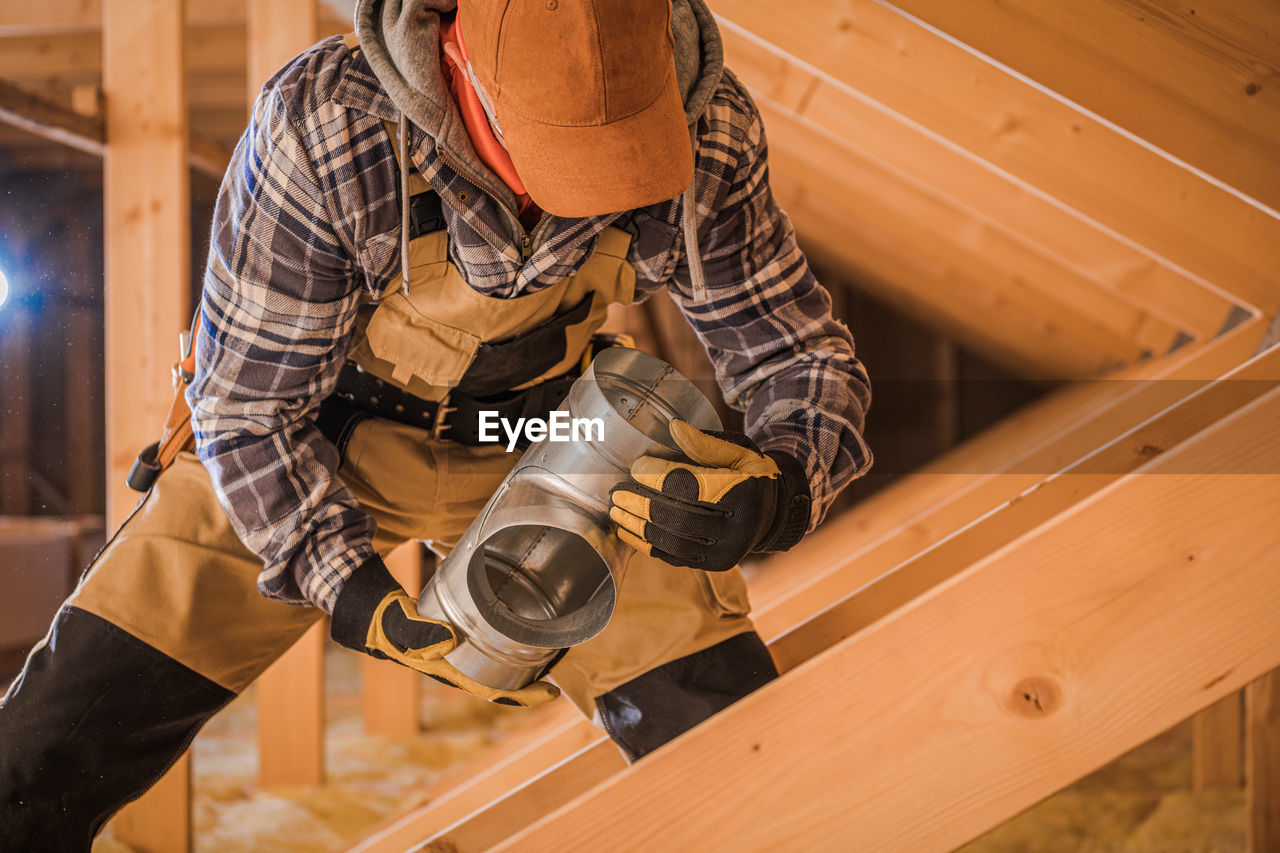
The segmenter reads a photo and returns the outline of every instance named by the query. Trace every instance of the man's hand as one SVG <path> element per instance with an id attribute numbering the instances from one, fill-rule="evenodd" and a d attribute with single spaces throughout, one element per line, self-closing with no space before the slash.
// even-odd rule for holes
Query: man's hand
<path id="1" fill-rule="evenodd" d="M 375 558 L 356 571 L 343 587 L 334 609 L 332 635 L 338 643 L 376 657 L 392 660 L 451 686 L 498 704 L 532 707 L 552 700 L 559 695 L 558 687 L 539 680 L 517 690 L 501 690 L 480 684 L 459 671 L 443 658 L 457 646 L 457 636 L 449 624 L 421 616 L 417 612 L 417 601 L 401 588 L 390 575 L 381 561 Z"/>
<path id="2" fill-rule="evenodd" d="M 785 457 L 762 454 L 747 435 L 704 432 L 676 419 L 670 423 L 671 435 L 692 463 L 671 461 L 649 456 L 641 457 L 630 468 L 634 482 L 613 487 L 611 517 L 619 526 L 618 537 L 636 549 L 671 564 L 709 571 L 727 571 L 753 551 L 788 549 L 804 532 L 809 516 L 809 488 L 797 463 Z"/>

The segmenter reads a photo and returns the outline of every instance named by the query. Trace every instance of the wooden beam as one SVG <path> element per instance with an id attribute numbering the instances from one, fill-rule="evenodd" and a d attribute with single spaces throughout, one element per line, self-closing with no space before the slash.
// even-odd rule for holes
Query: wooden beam
<path id="1" fill-rule="evenodd" d="M 82 114 L 25 91 L 9 82 L 0 79 L 0 122 L 49 140 L 97 156 L 104 156 L 106 149 L 107 120 L 103 118 Z M 206 139 L 196 139 L 191 141 L 186 157 L 191 169 L 220 180 L 230 159 L 230 152 L 224 147 Z"/>
<path id="2" fill-rule="evenodd" d="M 1274 69 L 1280 66 L 1280 8 L 1263 0 L 1207 0 L 1190 5 L 1172 4 L 1155 9 L 1118 0 L 1075 3 L 1059 0 L 1017 7 L 991 0 L 960 5 L 942 0 L 893 0 L 893 4 L 948 34 L 1271 206 L 1280 210 L 1280 87 L 1274 86 Z"/>
<path id="3" fill-rule="evenodd" d="M 764 688 L 494 849 L 529 851 L 595 848 L 626 850 L 705 847 L 815 849 L 837 838 L 856 838 L 859 850 L 951 850 L 1280 664 L 1280 577 L 1268 559 L 1280 546 L 1273 508 L 1280 500 L 1280 476 L 1280 456 L 1280 391 L 1273 391 L 1045 525 L 967 568 L 961 575 Z"/>
<path id="4" fill-rule="evenodd" d="M 0 78 L 16 80 L 55 80 L 64 85 L 78 82 L 97 82 L 101 78 L 102 57 L 100 33 L 96 31 L 49 36 L 24 36 L 0 38 Z M 246 64 L 246 39 L 244 25 L 188 27 L 185 60 L 188 73 L 203 74 L 244 75 Z"/>
<path id="5" fill-rule="evenodd" d="M 189 320 L 189 182 L 185 96 L 182 70 L 183 0 L 107 0 L 103 8 L 104 82 L 107 136 L 112 140 L 104 155 L 105 336 L 105 370 L 108 516 L 110 528 L 120 524 L 137 497 L 123 481 L 138 451 L 158 438 L 173 392 L 169 378 L 176 337 Z M 149 793 L 121 813 L 116 832 L 124 842 L 143 851 L 187 851 L 191 848 L 190 761 L 184 757 Z"/>
<path id="6" fill-rule="evenodd" d="M 851 278 L 889 302 L 957 337 L 1014 373 L 1036 379 L 1077 379 L 1101 374 L 1114 366 L 1137 360 L 1144 351 L 1165 353 L 1181 331 L 1124 294 L 1111 291 L 1061 263 L 979 212 L 958 206 L 932 188 L 900 177 L 833 137 L 814 132 L 794 115 L 761 98 L 757 99 L 768 126 L 775 193 L 797 226 L 806 250 L 821 246 L 822 256 L 837 256 Z"/>
<path id="7" fill-rule="evenodd" d="M 1229 695 L 1200 712 L 1193 719 L 1193 788 L 1197 791 L 1220 789 L 1233 790 L 1239 788 L 1243 781 L 1243 696 L 1237 693 Z"/>
<path id="8" fill-rule="evenodd" d="M 327 638 L 324 620 L 314 626 L 257 680 L 260 781 L 263 786 L 286 784 L 318 785 L 323 783 L 325 772 L 324 730 L 324 649 Z M 314 42 L 316 38 L 315 0 L 248 0 L 247 51 L 251 80 L 258 69 L 277 66 Z M 268 7 L 279 14 L 274 18 Z"/>
<path id="9" fill-rule="evenodd" d="M 455 782 L 407 813 L 395 816 L 369 832 L 347 849 L 347 853 L 369 853 L 410 850 L 423 840 L 465 821 L 474 813 L 491 814 L 486 807 L 508 792 L 521 790 L 521 801 L 528 797 L 547 803 L 545 786 L 537 789 L 528 786 L 541 784 L 548 771 L 560 765 L 575 767 L 574 779 L 584 778 L 577 756 L 601 745 L 604 735 L 587 721 L 567 701 L 541 712 L 546 719 L 533 724 L 527 731 L 513 733 L 482 758 L 482 763 L 470 769 L 466 779 Z M 619 769 L 624 762 L 612 746 L 605 743 L 617 761 L 606 769 L 606 776 Z"/>
<path id="10" fill-rule="evenodd" d="M 105 123 L 102 119 L 80 114 L 26 91 L 5 80 L 0 80 L 0 121 L 52 141 L 101 157 L 105 147 Z"/>
<path id="11" fill-rule="evenodd" d="M 255 682 L 258 728 L 259 784 L 265 788 L 280 785 L 322 785 L 325 777 L 324 723 L 324 652 L 327 636 L 327 621 L 319 620 Z"/>
<path id="12" fill-rule="evenodd" d="M 1082 280 L 1122 301 L 1131 300 L 1165 322 L 1189 330 L 1196 338 L 1216 335 L 1230 309 L 1230 302 L 1204 285 L 1052 198 L 1046 198 L 933 136 L 852 91 L 834 90 L 811 68 L 803 68 L 765 44 L 728 25 L 723 30 L 727 60 L 764 106 L 783 113 L 804 132 L 789 142 L 778 139 L 772 120 L 765 114 L 774 160 L 775 188 L 794 217 L 797 197 L 802 203 L 807 191 L 829 196 L 826 178 L 841 176 L 851 158 L 859 170 L 886 173 L 877 182 L 891 181 L 912 196 L 925 192 L 980 220 L 967 231 L 999 230 L 1009 234 Z M 842 147 L 827 163 L 822 180 L 790 180 L 785 168 L 779 169 L 782 157 L 814 159 L 806 149 L 814 143 L 831 147 L 833 139 Z M 864 247 L 838 249 L 838 258 L 855 270 L 865 266 Z M 853 216 L 858 225 L 844 230 L 855 234 L 866 214 L 840 212 L 836 224 Z M 825 101 L 821 110 L 813 108 L 814 95 L 821 93 Z M 895 277 L 910 285 L 913 275 L 904 271 Z M 876 197 L 878 205 L 893 202 L 882 193 Z M 800 232 L 803 239 L 808 237 L 808 224 Z"/>
<path id="13" fill-rule="evenodd" d="M 1280 307 L 1280 289 L 1275 288 L 1274 271 L 1280 252 L 1280 218 L 1150 150 L 1145 146 L 871 0 L 796 0 L 781 23 L 768 0 L 717 0 L 712 4 L 725 29 L 736 31 L 816 74 L 819 82 L 796 111 L 807 117 L 822 117 L 833 130 L 858 118 L 841 107 L 852 97 L 920 135 L 944 143 L 955 152 L 1073 211 L 1149 253 L 1268 313 Z M 847 139 L 857 138 L 857 128 L 849 127 L 838 132 Z"/>
<path id="14" fill-rule="evenodd" d="M 1247 747 L 1246 838 L 1248 853 L 1266 853 L 1280 849 L 1280 672 L 1273 670 L 1248 686 L 1246 690 L 1247 720 Z"/>
<path id="15" fill-rule="evenodd" d="M 0 22 L 0 36 L 24 36 L 31 37 L 94 32 L 102 27 L 105 0 L 48 0 L 38 4 L 16 4 L 5 10 L 5 17 Z M 204 0 L 191 4 L 188 22 L 191 27 L 243 26 L 246 20 L 246 0 Z M 320 14 L 321 31 L 327 35 L 349 31 L 353 22 L 335 11 L 326 4 Z"/>
<path id="16" fill-rule="evenodd" d="M 363 725 L 366 733 L 399 737 L 412 737 L 420 732 L 419 714 L 423 676 L 412 670 L 394 662 L 366 657 L 361 660 L 361 697 Z M 418 595 L 424 584 L 422 545 L 414 539 L 387 555 L 385 563 L 392 576 L 412 595 Z"/>
<path id="17" fill-rule="evenodd" d="M 0 493 L 0 515 L 27 515 L 30 509 L 30 471 L 32 428 L 32 384 L 31 356 L 34 323 L 31 309 L 19 303 L 23 294 L 12 291 L 5 305 L 0 305 L 0 379 Z M 15 280 L 9 286 L 15 290 L 28 284 Z"/>
<path id="18" fill-rule="evenodd" d="M 771 651 L 781 668 L 794 667 L 914 599 L 921 591 L 942 584 L 975 561 L 1050 520 L 1174 447 L 1227 413 L 1247 407 L 1260 396 L 1276 388 L 1280 370 L 1279 349 L 1251 361 L 1215 383 L 1194 391 L 1184 388 L 1187 397 L 1119 435 L 1046 479 L 1041 475 L 1029 475 L 1033 482 L 996 511 L 962 525 L 942 525 L 941 530 L 956 531 L 924 550 L 894 561 L 892 548 L 873 549 L 854 560 L 841 560 L 850 571 L 838 575 L 841 585 L 853 583 L 858 594 L 843 598 L 813 617 L 787 631 L 771 643 Z M 809 598 L 820 586 L 815 584 L 771 614 L 776 619 Z M 965 495 L 965 504 L 991 505 L 988 497 L 975 488 Z M 995 490 L 1003 484 L 993 479 L 986 486 Z M 1014 476 L 1013 483 L 1026 482 L 1028 476 Z"/>
<path id="19" fill-rule="evenodd" d="M 317 0 L 247 0 L 247 34 L 250 47 L 248 55 L 247 80 L 248 84 L 247 103 L 253 104 L 263 83 L 284 64 L 318 40 L 318 17 Z"/>

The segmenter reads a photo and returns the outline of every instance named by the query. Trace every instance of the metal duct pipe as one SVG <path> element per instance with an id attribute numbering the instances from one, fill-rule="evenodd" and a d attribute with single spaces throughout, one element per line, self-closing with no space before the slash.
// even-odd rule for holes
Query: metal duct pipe
<path id="1" fill-rule="evenodd" d="M 633 349 L 613 347 L 600 352 L 560 406 L 573 419 L 598 419 L 604 429 L 573 441 L 540 441 L 527 450 L 437 571 L 419 600 L 420 614 L 449 622 L 459 633 L 459 646 L 445 658 L 474 680 L 496 688 L 513 689 L 529 684 L 560 651 L 599 635 L 610 620 L 632 550 L 617 538 L 608 515 L 610 488 L 628 478 L 631 464 L 644 454 L 676 459 L 682 456 L 668 430 L 668 421 L 678 417 L 701 429 L 720 429 L 720 420 L 709 401 L 696 387 L 663 361 Z"/>

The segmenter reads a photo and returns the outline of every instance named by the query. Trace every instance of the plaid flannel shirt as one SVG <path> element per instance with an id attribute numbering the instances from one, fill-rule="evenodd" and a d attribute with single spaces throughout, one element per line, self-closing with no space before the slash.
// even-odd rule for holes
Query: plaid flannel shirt
<path id="1" fill-rule="evenodd" d="M 336 476 L 340 455 L 310 419 L 321 400 L 331 393 L 352 341 L 355 316 L 362 292 L 377 298 L 389 288 L 398 269 L 400 238 L 397 162 L 383 121 L 400 117 L 361 55 L 330 38 L 285 67 L 265 86 L 221 186 L 214 221 L 196 344 L 197 375 L 188 392 L 199 455 L 238 535 L 265 562 L 258 586 L 265 596 L 296 604 L 313 603 L 330 612 L 343 582 L 372 556 L 373 521 Z M 531 254 L 522 252 L 521 230 L 508 209 L 463 177 L 475 164 L 447 162 L 430 137 L 415 129 L 410 138 L 410 157 L 443 200 L 451 256 L 473 289 L 506 298 L 537 290 L 577 271 L 604 227 L 614 222 L 634 234 L 628 260 L 637 271 L 637 300 L 666 286 L 709 351 L 726 401 L 745 413 L 746 430 L 763 449 L 784 451 L 800 461 L 809 475 L 815 526 L 841 487 L 870 467 L 871 456 L 861 436 L 870 387 L 847 328 L 831 317 L 829 296 L 811 274 L 790 225 L 769 191 L 764 131 L 750 96 L 727 70 L 698 126 L 695 179 L 696 213 L 707 288 L 705 300 L 694 298 L 683 252 L 680 199 L 623 214 L 583 219 L 545 217 L 532 234 Z"/>

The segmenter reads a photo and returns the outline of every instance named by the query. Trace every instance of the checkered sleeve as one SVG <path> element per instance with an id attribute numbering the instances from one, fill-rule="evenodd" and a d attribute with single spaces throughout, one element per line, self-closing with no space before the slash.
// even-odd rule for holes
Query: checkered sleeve
<path id="1" fill-rule="evenodd" d="M 340 455 L 310 420 L 317 403 L 332 391 L 345 355 L 358 304 L 360 287 L 349 238 L 337 228 L 311 156 L 288 113 L 291 81 L 286 78 L 263 90 L 252 121 L 235 152 L 218 196 L 202 298 L 202 319 L 196 338 L 197 375 L 188 392 L 198 454 L 210 473 L 218 497 L 239 537 L 264 560 L 258 588 L 268 597 L 295 603 L 311 602 L 331 613 L 338 587 L 371 556 L 374 523 L 336 476 Z"/>
<path id="2" fill-rule="evenodd" d="M 813 505 L 810 528 L 817 525 L 842 487 L 871 468 L 872 456 L 861 434 L 870 400 L 870 383 L 865 369 L 855 355 L 852 335 L 846 326 L 832 317 L 830 295 L 815 279 L 797 243 L 790 220 L 778 206 L 769 188 L 766 139 L 759 113 L 746 90 L 728 71 L 699 127 L 695 189 L 700 250 L 706 282 L 705 299 L 692 292 L 687 259 L 680 257 L 669 290 L 708 349 L 726 402 L 745 413 L 746 432 L 765 450 L 784 452 L 799 461 L 808 474 Z"/>

